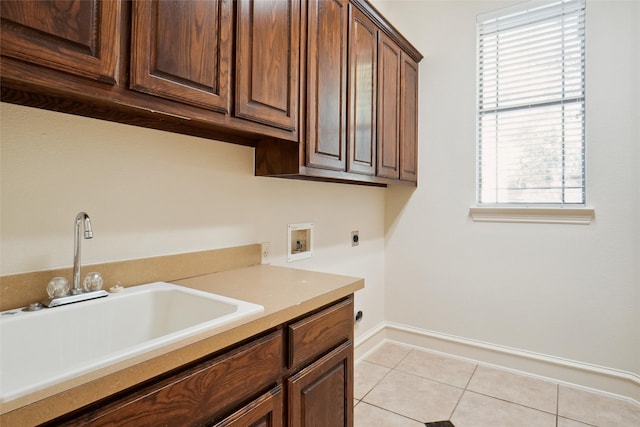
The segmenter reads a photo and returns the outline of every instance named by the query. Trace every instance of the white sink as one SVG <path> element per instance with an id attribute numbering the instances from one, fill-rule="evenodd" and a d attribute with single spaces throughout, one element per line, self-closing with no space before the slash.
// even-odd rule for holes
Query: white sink
<path id="1" fill-rule="evenodd" d="M 146 352 L 263 310 L 263 306 L 163 282 L 158 282 L 129 288 L 104 298 L 30 312 L 11 310 L 0 313 L 0 404 L 83 374 Z"/>

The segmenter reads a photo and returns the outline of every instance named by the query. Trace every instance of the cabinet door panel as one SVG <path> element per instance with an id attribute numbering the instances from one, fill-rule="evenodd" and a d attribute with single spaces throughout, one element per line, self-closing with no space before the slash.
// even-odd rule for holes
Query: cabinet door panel
<path id="1" fill-rule="evenodd" d="M 92 0 L 24 1 L 2 0 L 0 6 L 2 19 L 1 26 L 1 41 L 2 55 L 11 57 L 32 63 L 109 83 L 116 83 L 116 76 L 120 43 L 120 28 L 121 2 Z"/>
<path id="2" fill-rule="evenodd" d="M 232 5 L 230 0 L 195 0 L 191 1 L 157 0 L 141 0 L 134 2 L 132 10 L 132 43 L 131 88 L 140 91 L 225 113 L 229 112 L 229 88 L 232 39 Z"/>
<path id="3" fill-rule="evenodd" d="M 353 426 L 353 346 L 352 341 L 348 341 L 292 377 L 288 379 L 289 427 L 296 427 L 329 426 L 336 427 L 344 426 L 349 427 Z"/>
<path id="4" fill-rule="evenodd" d="M 403 52 L 402 56 L 401 71 L 401 110 L 400 133 L 400 179 L 406 181 L 417 182 L 418 154 L 418 64 Z"/>
<path id="5" fill-rule="evenodd" d="M 121 399 L 100 407 L 71 420 L 67 423 L 55 423 L 61 425 L 124 426 L 138 427 L 149 426 L 203 425 L 221 413 L 228 413 L 240 402 L 249 400 L 262 389 L 269 387 L 280 379 L 283 371 L 283 335 L 281 331 L 277 331 L 223 355 L 125 396 Z"/>
<path id="6" fill-rule="evenodd" d="M 377 101 L 376 97 L 377 55 L 377 29 L 374 25 L 362 12 L 351 6 L 351 14 L 349 34 L 349 86 L 350 90 L 349 103 L 349 134 L 348 145 L 349 149 L 348 172 L 375 175 L 376 141 L 376 109 Z"/>
<path id="7" fill-rule="evenodd" d="M 400 80 L 401 50 L 393 40 L 381 32 L 379 42 L 378 109 L 377 123 L 378 135 L 377 175 L 388 178 L 399 179 L 400 171 L 399 160 L 400 132 Z"/>
<path id="8" fill-rule="evenodd" d="M 346 0 L 310 0 L 308 4 L 307 43 L 307 113 L 307 156 L 306 161 L 308 166 L 337 170 L 346 170 L 347 68 L 347 52 L 348 4 Z"/>
<path id="9" fill-rule="evenodd" d="M 277 387 L 262 396 L 239 410 L 222 421 L 213 425 L 213 427 L 282 427 L 283 423 L 283 400 L 282 385 L 278 385 Z"/>
<path id="10" fill-rule="evenodd" d="M 296 130 L 298 119 L 300 31 L 300 0 L 263 0 L 259 1 L 242 0 L 237 3 L 238 9 L 238 46 L 236 56 L 236 116 L 290 130 Z"/>

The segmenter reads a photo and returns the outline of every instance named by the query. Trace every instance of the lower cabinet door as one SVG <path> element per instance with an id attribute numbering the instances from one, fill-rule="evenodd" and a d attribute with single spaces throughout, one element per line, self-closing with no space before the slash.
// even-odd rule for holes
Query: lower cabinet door
<path id="1" fill-rule="evenodd" d="M 131 427 L 186 426 L 203 426 L 231 412 L 253 398 L 261 390 L 266 390 L 281 380 L 284 361 L 282 350 L 284 346 L 282 330 L 278 330 L 265 336 L 257 338 L 247 344 L 200 363 L 157 382 L 152 383 L 104 404 L 94 404 L 87 411 L 68 420 L 58 419 L 46 424 L 52 426 Z M 280 426 L 280 424 L 240 424 L 233 425 Z"/>
<path id="2" fill-rule="evenodd" d="M 288 427 L 338 427 L 342 426 L 353 427 L 353 341 L 348 341 L 291 377 L 287 380 L 288 396 Z"/>
<path id="3" fill-rule="evenodd" d="M 213 425 L 213 427 L 282 427 L 283 423 L 283 401 L 282 384 L 278 386 L 242 408 L 220 422 Z"/>

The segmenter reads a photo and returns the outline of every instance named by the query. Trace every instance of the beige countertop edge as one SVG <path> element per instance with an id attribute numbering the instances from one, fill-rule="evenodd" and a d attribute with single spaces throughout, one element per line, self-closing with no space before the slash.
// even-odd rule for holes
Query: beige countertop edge
<path id="1" fill-rule="evenodd" d="M 351 294 L 364 287 L 364 280 L 360 278 L 264 265 L 260 265 L 174 281 L 174 283 L 260 304 L 265 307 L 263 312 L 213 329 L 197 335 L 92 372 L 2 404 L 0 408 L 0 425 L 35 425 L 52 419 L 157 376 L 235 344 Z"/>

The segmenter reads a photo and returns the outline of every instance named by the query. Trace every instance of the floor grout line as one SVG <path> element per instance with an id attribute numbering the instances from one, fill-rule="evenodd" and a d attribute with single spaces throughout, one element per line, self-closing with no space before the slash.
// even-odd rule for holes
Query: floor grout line
<path id="1" fill-rule="evenodd" d="M 558 427 L 559 421 L 559 384 L 556 384 L 556 427 Z"/>
<path id="2" fill-rule="evenodd" d="M 449 417 L 449 420 L 453 419 L 453 417 L 463 397 L 468 390 L 468 387 L 474 374 L 475 374 L 477 370 L 479 365 L 476 364 L 473 371 L 469 377 L 463 389 L 463 391 L 457 401 Z"/>
<path id="3" fill-rule="evenodd" d="M 414 418 L 388 409 L 369 402 L 360 402 L 366 404 L 379 409 L 407 419 L 423 424 L 426 422 L 418 420 Z"/>
<path id="4" fill-rule="evenodd" d="M 380 378 L 360 399 L 358 399 L 361 403 L 365 398 L 394 370 L 393 368 L 389 368 L 385 366 L 381 365 L 377 366 L 382 366 L 389 369 L 389 371 Z M 369 402 L 364 402 L 367 403 Z"/>
<path id="5" fill-rule="evenodd" d="M 560 406 L 560 383 L 554 382 L 556 395 L 555 404 L 555 408 L 550 410 L 546 410 L 509 400 L 509 396 L 503 398 L 470 389 L 471 383 L 475 375 L 479 375 L 478 370 L 482 364 L 478 363 L 475 364 L 471 373 L 463 386 L 456 385 L 422 375 L 415 372 L 405 370 L 411 368 L 411 363 L 406 363 L 400 370 L 399 367 L 409 356 L 413 352 L 419 352 L 419 349 L 410 349 L 394 363 L 393 357 L 386 366 L 363 358 L 363 361 L 387 369 L 387 372 L 372 386 L 369 389 L 361 398 L 355 398 L 356 403 L 354 407 L 361 404 L 365 404 L 386 412 L 421 424 L 425 424 L 425 422 L 406 415 L 369 402 L 364 400 L 373 392 L 386 380 L 394 373 L 408 375 L 435 383 L 440 384 L 460 390 L 461 392 L 450 414 L 449 420 L 452 420 L 457 411 L 461 411 L 465 412 L 460 405 L 465 396 L 471 398 L 470 393 L 490 399 L 540 413 L 551 415 L 555 418 L 548 419 L 550 425 L 555 425 L 555 427 L 559 427 L 568 420 L 578 423 L 587 427 L 603 427 L 597 425 L 574 419 L 569 416 L 560 416 L 559 412 Z M 511 374 L 519 376 L 520 374 L 512 372 L 507 369 L 501 369 L 497 367 L 492 368 Z M 552 406 L 544 404 L 540 406 Z M 562 417 L 563 423 L 559 422 Z"/>

